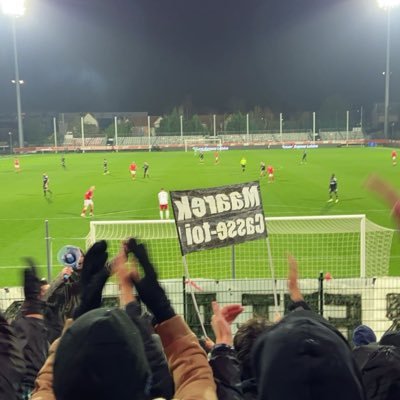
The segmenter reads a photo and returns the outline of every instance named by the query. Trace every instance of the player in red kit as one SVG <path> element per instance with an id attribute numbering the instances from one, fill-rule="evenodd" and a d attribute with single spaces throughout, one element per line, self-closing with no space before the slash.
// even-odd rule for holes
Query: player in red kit
<path id="1" fill-rule="evenodd" d="M 81 217 L 86 217 L 86 212 L 89 207 L 89 215 L 92 216 L 93 216 L 94 209 L 94 205 L 93 198 L 94 194 L 95 186 L 91 186 L 84 196 L 84 206 L 81 213 Z"/>
<path id="2" fill-rule="evenodd" d="M 214 152 L 215 164 L 218 164 L 219 162 L 219 152 L 217 151 Z"/>
<path id="3" fill-rule="evenodd" d="M 267 169 L 268 177 L 268 183 L 273 183 L 274 181 L 274 170 L 273 166 L 269 165 L 268 165 Z"/>
<path id="4" fill-rule="evenodd" d="M 137 166 L 135 162 L 134 161 L 130 164 L 129 168 L 132 180 L 135 180 L 137 171 Z"/>
<path id="5" fill-rule="evenodd" d="M 391 154 L 392 160 L 392 162 L 393 166 L 397 165 L 397 153 L 394 149 Z"/>
<path id="6" fill-rule="evenodd" d="M 20 163 L 18 158 L 15 158 L 14 160 L 14 164 L 15 172 L 20 172 Z"/>

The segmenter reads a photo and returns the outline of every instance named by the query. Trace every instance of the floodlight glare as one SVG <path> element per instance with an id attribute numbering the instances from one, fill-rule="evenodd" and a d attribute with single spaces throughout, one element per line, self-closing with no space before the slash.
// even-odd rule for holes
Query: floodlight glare
<path id="1" fill-rule="evenodd" d="M 19 17 L 24 15 L 25 11 L 25 0 L 0 0 L 1 1 L 1 5 L 2 11 L 4 14 L 9 15 L 15 17 Z"/>
<path id="2" fill-rule="evenodd" d="M 24 147 L 23 127 L 21 106 L 20 85 L 24 82 L 20 80 L 19 75 L 18 56 L 17 45 L 16 22 L 18 17 L 22 17 L 25 13 L 25 0 L 0 0 L 0 5 L 3 13 L 11 17 L 11 21 L 13 44 L 14 55 L 15 77 L 14 82 L 15 80 L 17 107 L 18 133 L 19 141 L 19 146 Z"/>
<path id="3" fill-rule="evenodd" d="M 378 2 L 379 7 L 386 9 L 393 8 L 399 6 L 400 6 L 400 0 L 377 0 Z"/>

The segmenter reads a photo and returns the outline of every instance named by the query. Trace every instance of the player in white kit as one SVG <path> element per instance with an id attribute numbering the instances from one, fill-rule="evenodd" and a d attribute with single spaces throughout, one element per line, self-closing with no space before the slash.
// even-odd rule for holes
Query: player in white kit
<path id="1" fill-rule="evenodd" d="M 163 219 L 164 219 L 164 212 L 165 214 L 165 219 L 169 219 L 168 200 L 168 194 L 162 187 L 159 193 L 158 192 L 158 197 L 160 212 L 160 218 Z"/>

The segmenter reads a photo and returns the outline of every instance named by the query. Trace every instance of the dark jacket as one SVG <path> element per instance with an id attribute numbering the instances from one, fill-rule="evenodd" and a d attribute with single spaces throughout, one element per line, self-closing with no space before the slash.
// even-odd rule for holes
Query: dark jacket
<path id="1" fill-rule="evenodd" d="M 219 400 L 243 400 L 242 390 L 240 385 L 241 381 L 240 371 L 240 367 L 236 352 L 232 347 L 224 345 L 220 345 L 216 344 L 210 352 L 210 365 L 213 371 L 214 379 L 217 386 L 217 395 Z"/>
<path id="2" fill-rule="evenodd" d="M 244 400 L 256 400 L 258 397 L 258 391 L 256 379 L 254 378 L 254 374 L 251 368 L 243 369 L 242 365 L 241 378 L 242 380 L 240 384 L 240 390 L 242 391 Z M 290 312 L 297 311 L 311 310 L 310 309 L 309 305 L 303 300 L 295 302 L 290 302 L 288 309 Z M 272 329 L 272 324 L 268 329 Z"/>
<path id="3" fill-rule="evenodd" d="M 211 370 L 204 351 L 200 347 L 197 339 L 191 330 L 180 316 L 175 316 L 167 320 L 156 326 L 155 330 L 161 338 L 170 369 L 174 379 L 175 387 L 174 399 L 185 400 L 191 399 L 202 400 L 217 400 L 216 389 Z M 31 400 L 56 400 L 53 389 L 53 372 L 57 349 L 61 339 L 57 339 L 51 346 L 49 351 L 49 355 L 35 382 L 36 387 Z M 72 324 L 73 320 L 68 320 L 66 324 L 66 328 Z"/>
<path id="4" fill-rule="evenodd" d="M 46 327 L 48 331 L 48 340 L 50 344 L 61 335 L 66 319 L 71 318 L 74 310 L 79 305 L 80 299 L 81 286 L 80 283 L 80 277 L 75 271 L 69 278 L 67 282 L 64 281 L 63 276 L 59 275 L 56 279 L 51 282 L 50 286 L 45 295 L 45 308 L 44 315 Z"/>
<path id="5" fill-rule="evenodd" d="M 289 314 L 268 331 L 260 336 L 253 347 L 252 353 L 253 365 L 258 386 L 259 399 L 266 400 L 281 400 L 285 399 L 308 400 L 365 400 L 365 394 L 360 373 L 353 359 L 348 343 L 342 334 L 321 317 L 311 311 L 299 310 Z"/>
<path id="6" fill-rule="evenodd" d="M 246 400 L 255 400 L 258 398 L 258 394 L 257 383 L 254 377 L 250 379 L 247 379 L 242 381 L 240 385 L 240 388 L 243 394 L 243 399 Z"/>
<path id="7" fill-rule="evenodd" d="M 371 344 L 355 347 L 353 350 L 352 354 L 355 361 L 357 365 L 361 372 L 367 362 L 371 354 L 376 351 L 379 347 L 380 346 L 376 343 L 369 343 Z"/>
<path id="8" fill-rule="evenodd" d="M 0 400 L 17 400 L 21 399 L 21 384 L 25 369 L 25 365 L 23 357 L 12 329 L 4 318 L 0 313 Z"/>
<path id="9" fill-rule="evenodd" d="M 130 318 L 138 328 L 141 334 L 147 359 L 152 373 L 152 382 L 150 391 L 151 397 L 161 397 L 167 399 L 172 399 L 174 392 L 174 384 L 173 379 L 170 373 L 167 360 L 163 350 L 161 342 L 156 340 L 152 333 L 147 321 L 141 317 L 142 312 L 141 307 L 139 302 L 135 301 L 126 305 L 126 312 Z"/>
<path id="10" fill-rule="evenodd" d="M 380 340 L 379 344 L 384 345 L 389 345 L 393 346 L 400 347 L 400 332 L 396 331 L 391 331 L 385 333 Z"/>
<path id="11" fill-rule="evenodd" d="M 36 318 L 22 316 L 11 323 L 17 338 L 18 345 L 23 354 L 24 360 L 25 360 L 26 372 L 22 382 L 25 388 L 28 387 L 32 389 L 34 388 L 34 384 L 37 374 L 42 367 L 47 358 L 49 346 L 47 338 L 47 330 L 44 323 L 44 320 Z"/>
<path id="12" fill-rule="evenodd" d="M 372 346 L 366 350 L 372 350 L 368 352 L 367 360 L 363 362 L 361 371 L 363 381 L 366 391 L 368 400 L 400 400 L 400 348 L 393 346 L 384 346 L 378 345 L 373 350 Z M 370 347 L 368 346 L 360 346 L 363 347 Z"/>

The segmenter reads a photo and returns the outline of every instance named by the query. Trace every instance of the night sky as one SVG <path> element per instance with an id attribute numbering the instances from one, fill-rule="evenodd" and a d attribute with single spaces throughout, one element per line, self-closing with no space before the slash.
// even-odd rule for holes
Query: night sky
<path id="1" fill-rule="evenodd" d="M 174 105 L 191 104 L 194 112 L 225 112 L 240 107 L 245 111 L 257 105 L 268 106 L 275 111 L 302 110 L 318 110 L 326 98 L 337 95 L 350 104 L 366 105 L 383 100 L 386 45 L 386 14 L 373 0 L 27 0 L 27 14 L 17 22 L 21 79 L 27 82 L 22 88 L 23 111 L 147 111 L 153 114 L 168 112 Z M 10 81 L 14 78 L 11 26 L 6 16 L 0 16 L 0 112 L 15 111 L 15 91 Z M 392 11 L 392 72 L 391 101 L 400 101 L 400 9 Z"/>

